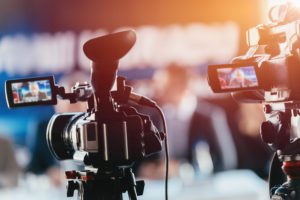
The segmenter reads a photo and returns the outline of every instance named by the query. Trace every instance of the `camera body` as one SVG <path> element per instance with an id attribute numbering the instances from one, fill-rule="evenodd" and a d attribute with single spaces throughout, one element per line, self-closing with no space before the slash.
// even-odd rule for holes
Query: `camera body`
<path id="1" fill-rule="evenodd" d="M 116 76 L 119 59 L 123 57 L 132 47 L 136 41 L 136 37 L 134 31 L 125 31 L 92 39 L 84 44 L 84 51 L 88 58 L 92 59 L 91 83 L 76 84 L 72 89 L 72 93 L 66 93 L 64 88 L 56 85 L 53 76 L 11 80 L 6 81 L 6 95 L 8 106 L 11 108 L 36 105 L 53 105 L 57 103 L 57 96 L 70 101 L 70 103 L 74 103 L 78 101 L 87 101 L 87 112 L 69 113 L 64 113 L 56 114 L 49 120 L 46 137 L 48 145 L 53 155 L 59 160 L 73 159 L 82 163 L 87 166 L 98 168 L 112 169 L 116 167 L 129 166 L 135 161 L 137 161 L 153 153 L 161 151 L 164 133 L 157 130 L 151 120 L 150 116 L 139 113 L 132 105 L 141 103 L 145 106 L 156 108 L 156 104 L 152 101 L 146 98 L 133 93 L 131 87 L 126 85 L 123 77 L 117 77 L 117 91 L 111 91 L 112 86 L 116 80 Z M 143 98 L 142 102 L 138 101 Z"/>
<path id="2" fill-rule="evenodd" d="M 300 59 L 299 55 L 300 43 L 300 19 L 290 18 L 282 18 L 278 21 L 265 25 L 259 25 L 247 31 L 247 41 L 249 49 L 245 55 L 237 57 L 232 60 L 232 64 L 222 65 L 214 65 L 208 67 L 208 79 L 210 86 L 214 92 L 231 92 L 237 101 L 258 103 L 265 102 L 270 103 L 275 102 L 300 101 L 300 91 L 298 87 L 300 83 L 298 76 L 300 72 Z M 290 11 L 291 7 L 285 7 L 286 16 Z M 239 72 L 239 78 L 236 77 L 236 72 Z"/>
<path id="3" fill-rule="evenodd" d="M 273 23 L 265 25 L 260 25 L 247 31 L 247 37 L 249 49 L 245 55 L 237 57 L 232 60 L 232 64 L 208 66 L 208 80 L 211 87 L 214 92 L 231 92 L 233 98 L 239 102 L 246 103 L 265 103 L 264 110 L 267 120 L 262 123 L 260 132 L 263 142 L 267 143 L 275 153 L 270 170 L 269 184 L 270 196 L 271 200 L 294 200 L 299 199 L 300 193 L 300 160 L 299 154 L 300 138 L 295 137 L 292 127 L 292 118 L 300 115 L 300 88 L 299 90 L 300 81 L 299 77 L 300 71 L 300 10 L 291 3 L 287 3 L 271 8 L 269 16 L 273 15 L 273 11 L 278 11 L 278 19 L 276 22 L 272 16 Z"/>
<path id="4" fill-rule="evenodd" d="M 47 142 L 54 156 L 59 160 L 72 159 L 76 161 L 82 162 L 86 165 L 91 165 L 95 167 L 104 166 L 126 166 L 131 164 L 132 162 L 137 161 L 152 153 L 157 152 L 161 150 L 161 138 L 159 132 L 152 123 L 149 116 L 143 115 L 139 113 L 132 107 L 122 107 L 120 110 L 106 117 L 98 113 L 71 113 L 57 114 L 52 117 L 48 125 L 47 132 Z"/>

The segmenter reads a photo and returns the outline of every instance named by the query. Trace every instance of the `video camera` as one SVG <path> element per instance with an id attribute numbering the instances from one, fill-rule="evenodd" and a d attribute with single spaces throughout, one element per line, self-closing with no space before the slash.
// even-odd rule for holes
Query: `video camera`
<path id="1" fill-rule="evenodd" d="M 300 199 L 300 138 L 295 135 L 292 130 L 291 120 L 293 116 L 299 116 L 300 102 L 300 81 L 299 77 L 300 73 L 300 10 L 290 2 L 271 8 L 269 15 L 272 23 L 265 25 L 260 25 L 247 31 L 247 41 L 250 48 L 245 55 L 234 58 L 231 64 L 208 66 L 208 81 L 210 86 L 214 92 L 230 92 L 235 100 L 244 103 L 264 103 L 264 109 L 267 119 L 261 126 L 261 132 L 262 140 L 270 146 L 272 150 L 277 153 L 273 160 L 269 178 L 270 196 L 271 200 L 293 200 Z"/>
<path id="2" fill-rule="evenodd" d="M 298 77 L 300 70 L 299 64 L 300 32 L 300 16 L 296 15 L 291 4 L 285 4 L 278 7 L 273 7 L 270 11 L 270 16 L 274 16 L 276 11 L 280 11 L 278 21 L 265 25 L 259 25 L 247 31 L 247 41 L 249 48 L 248 52 L 244 55 L 233 59 L 232 64 L 220 65 L 213 65 L 208 67 L 208 80 L 211 87 L 214 92 L 233 92 L 233 96 L 239 101 L 244 102 L 251 102 L 255 103 L 262 102 L 284 102 L 291 101 L 295 102 L 300 100 L 300 93 L 298 87 L 300 81 Z"/>
<path id="3" fill-rule="evenodd" d="M 133 105 L 140 105 L 160 110 L 156 103 L 147 98 L 132 92 L 132 87 L 125 84 L 125 78 L 117 77 L 117 90 L 111 91 L 115 82 L 119 59 L 123 57 L 132 47 L 137 39 L 134 31 L 124 31 L 92 39 L 86 42 L 83 47 L 85 55 L 92 61 L 91 78 L 91 83 L 77 83 L 72 89 L 72 93 L 66 93 L 64 88 L 56 85 L 53 76 L 12 80 L 6 81 L 6 97 L 9 108 L 37 105 L 53 105 L 57 103 L 57 96 L 68 100 L 72 103 L 83 101 L 87 102 L 87 112 L 69 113 L 56 114 L 51 118 L 47 128 L 47 143 L 53 155 L 59 160 L 73 159 L 82 163 L 87 167 L 85 171 L 78 172 L 74 171 L 66 172 L 67 179 L 71 180 L 68 184 L 68 196 L 73 196 L 74 190 L 78 190 L 79 196 L 83 199 L 122 199 L 122 193 L 127 191 L 131 199 L 136 199 L 136 195 L 142 195 L 144 182 L 135 182 L 133 173 L 130 168 L 133 163 L 151 154 L 161 151 L 166 130 L 159 131 L 152 122 L 150 116 L 138 112 Z"/>

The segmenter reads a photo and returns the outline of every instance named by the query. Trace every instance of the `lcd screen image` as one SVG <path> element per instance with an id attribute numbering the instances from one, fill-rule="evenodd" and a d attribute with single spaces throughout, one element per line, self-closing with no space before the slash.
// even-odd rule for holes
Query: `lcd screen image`
<path id="1" fill-rule="evenodd" d="M 39 80 L 35 81 L 21 82 L 12 83 L 11 86 L 14 104 L 33 103 L 38 102 L 51 101 L 52 99 L 52 95 L 50 81 L 48 80 Z"/>
<path id="2" fill-rule="evenodd" d="M 242 66 L 244 67 L 225 68 L 221 68 L 217 69 L 218 79 L 220 84 L 220 88 L 223 89 L 233 89 L 246 88 L 259 87 L 256 73 L 255 68 L 254 66 Z"/>

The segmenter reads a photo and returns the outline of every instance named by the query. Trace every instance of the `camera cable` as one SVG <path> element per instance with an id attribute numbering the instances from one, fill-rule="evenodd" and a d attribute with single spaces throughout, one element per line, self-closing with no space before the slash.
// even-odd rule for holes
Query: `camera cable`
<path id="1" fill-rule="evenodd" d="M 162 119 L 163 125 L 164 138 L 165 154 L 165 177 L 165 200 L 168 200 L 168 186 L 169 168 L 169 158 L 168 145 L 167 126 L 164 113 L 163 112 L 159 106 L 158 107 L 157 103 L 150 99 L 141 95 L 131 92 L 129 96 L 129 100 L 139 105 L 142 105 L 154 108 L 158 111 L 159 114 Z"/>

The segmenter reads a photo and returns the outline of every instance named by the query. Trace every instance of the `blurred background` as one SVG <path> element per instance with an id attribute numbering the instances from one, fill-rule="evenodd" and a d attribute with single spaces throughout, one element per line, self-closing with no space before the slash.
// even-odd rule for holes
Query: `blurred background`
<path id="1" fill-rule="evenodd" d="M 45 139 L 45 133 L 47 122 L 55 112 L 82 111 L 80 104 L 68 109 L 63 103 L 55 108 L 50 106 L 25 108 L 9 110 L 5 103 L 4 80 L 47 75 L 54 75 L 57 82 L 69 87 L 77 81 L 89 81 L 89 62 L 82 52 L 82 45 L 90 38 L 129 28 L 134 29 L 138 37 L 136 45 L 120 63 L 119 74 L 125 76 L 133 86 L 135 91 L 156 100 L 166 113 L 169 129 L 171 165 L 171 184 L 170 191 L 171 199 L 187 199 L 185 194 L 194 199 L 218 199 L 222 198 L 253 199 L 267 198 L 267 186 L 266 182 L 271 153 L 265 144 L 260 140 L 259 127 L 264 118 L 260 105 L 241 105 L 233 101 L 229 95 L 212 94 L 206 80 L 207 65 L 214 64 L 229 63 L 233 57 L 244 54 L 247 50 L 245 37 L 247 29 L 266 22 L 268 8 L 277 1 L 250 0 L 246 1 L 234 0 L 199 0 L 182 1 L 178 0 L 150 1 L 131 0 L 123 1 L 109 0 L 72 1 L 0 0 L 0 136 L 8 147 L 0 151 L 3 162 L 3 174 L 18 174 L 18 184 L 14 181 L 2 182 L 0 193 L 0 199 L 33 199 L 52 191 L 53 199 L 65 199 L 62 163 L 55 162 L 49 153 Z M 163 155 L 152 157 L 136 166 L 137 175 L 150 181 L 146 186 L 146 193 L 142 199 L 163 199 Z M 63 167 L 72 168 L 74 164 L 64 163 Z"/>

